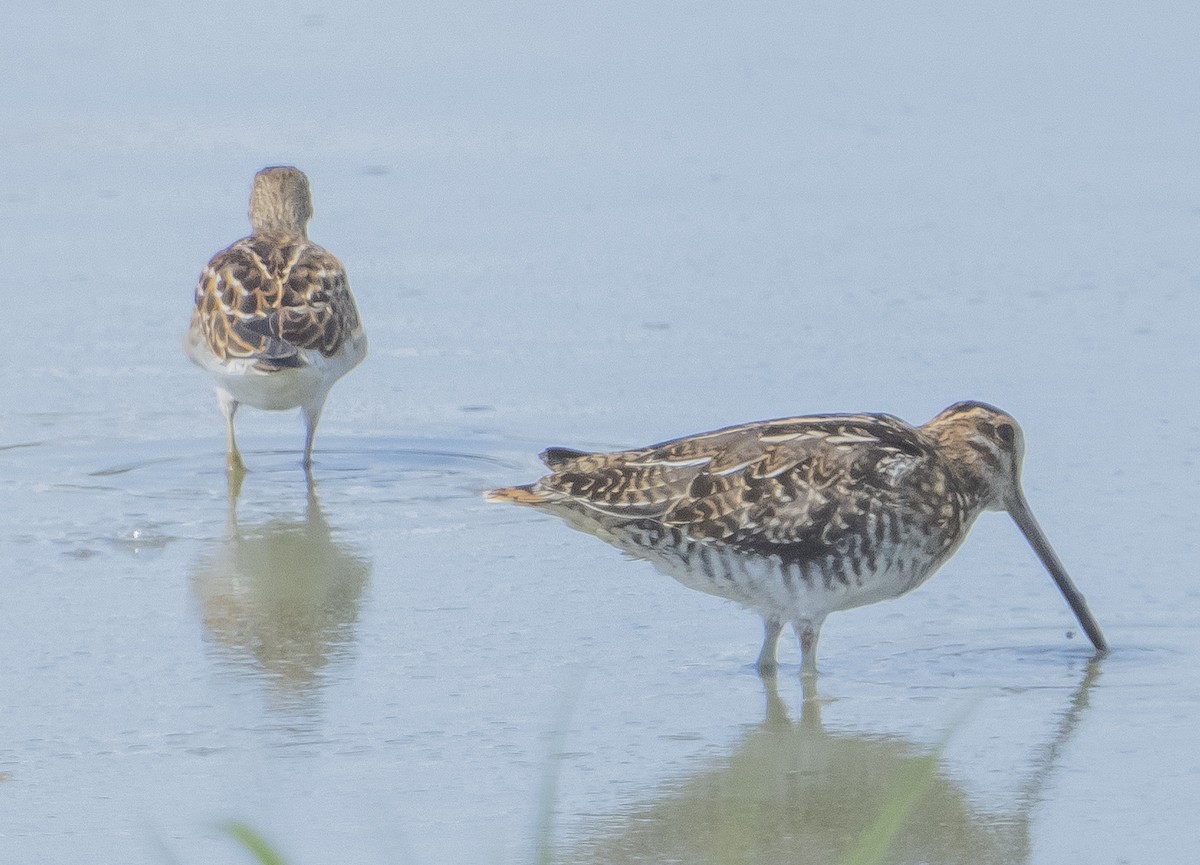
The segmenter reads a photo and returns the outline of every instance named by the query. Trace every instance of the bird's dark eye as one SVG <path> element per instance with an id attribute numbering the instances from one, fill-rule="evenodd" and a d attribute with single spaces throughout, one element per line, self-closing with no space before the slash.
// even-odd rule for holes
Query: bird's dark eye
<path id="1" fill-rule="evenodd" d="M 1012 424 L 1006 423 L 1001 423 L 996 426 L 995 432 L 1000 441 L 1007 445 L 1011 445 L 1015 438 L 1015 430 Z"/>

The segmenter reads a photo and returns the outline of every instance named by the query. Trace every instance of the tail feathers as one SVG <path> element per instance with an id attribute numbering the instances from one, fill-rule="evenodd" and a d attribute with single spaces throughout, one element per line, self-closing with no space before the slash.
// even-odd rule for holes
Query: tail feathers
<path id="1" fill-rule="evenodd" d="M 502 501 L 531 506 L 537 506 L 562 499 L 562 494 L 546 489 L 539 483 L 488 490 L 484 495 L 488 501 Z M 592 452 L 563 447 L 548 447 L 539 454 L 541 461 L 548 467 L 556 471 L 563 469 L 580 458 L 593 456 Z"/>
<path id="2" fill-rule="evenodd" d="M 538 455 L 542 462 L 549 468 L 556 469 L 581 457 L 589 456 L 590 452 L 563 447 L 548 447 Z"/>
<path id="3" fill-rule="evenodd" d="M 496 502 L 509 502 L 517 504 L 533 506 L 545 503 L 549 498 L 545 493 L 537 490 L 533 484 L 495 489 L 485 491 L 484 496 L 486 500 Z"/>

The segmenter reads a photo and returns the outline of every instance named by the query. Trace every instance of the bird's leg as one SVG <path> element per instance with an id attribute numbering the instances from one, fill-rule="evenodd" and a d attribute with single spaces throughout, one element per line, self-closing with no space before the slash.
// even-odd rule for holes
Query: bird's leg
<path id="1" fill-rule="evenodd" d="M 793 624 L 799 639 L 802 655 L 802 668 L 801 673 L 804 678 L 817 676 L 816 653 L 821 624 L 821 622 L 799 621 Z"/>
<path id="2" fill-rule="evenodd" d="M 304 453 L 302 463 L 303 467 L 307 470 L 311 469 L 312 463 L 312 451 L 315 434 L 322 412 L 326 394 L 321 394 L 312 402 L 303 406 L 302 411 L 305 419 L 306 429 L 306 435 Z"/>
<path id="3" fill-rule="evenodd" d="M 768 676 L 775 672 L 777 664 L 777 644 L 783 629 L 783 623 L 778 617 L 771 615 L 763 617 L 764 631 L 764 638 L 761 650 L 757 660 L 757 666 L 760 676 Z"/>
<path id="4" fill-rule="evenodd" d="M 238 528 L 237 505 L 246 474 L 244 470 L 240 471 L 231 468 L 227 473 L 227 508 L 226 535 L 227 539 L 235 539 L 238 535 Z"/>
<path id="5" fill-rule="evenodd" d="M 216 392 L 219 406 L 227 422 L 227 468 L 230 473 L 239 474 L 246 472 L 246 468 L 235 440 L 234 423 L 234 417 L 240 404 L 225 390 L 217 387 Z"/>

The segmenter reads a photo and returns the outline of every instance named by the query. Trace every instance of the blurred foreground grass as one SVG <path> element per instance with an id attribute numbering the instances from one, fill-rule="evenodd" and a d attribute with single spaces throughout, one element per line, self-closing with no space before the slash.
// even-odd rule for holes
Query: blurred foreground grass
<path id="1" fill-rule="evenodd" d="M 256 830 L 244 822 L 234 820 L 220 826 L 224 831 L 250 851 L 261 865 L 286 865 L 286 862 Z"/>
<path id="2" fill-rule="evenodd" d="M 938 771 L 940 758 L 953 733 L 961 724 L 954 724 L 930 753 L 906 766 L 904 772 L 895 779 L 894 786 L 872 824 L 857 838 L 847 854 L 837 865 L 883 865 L 893 842 L 908 818 L 932 784 Z M 534 830 L 534 862 L 538 865 L 553 865 L 554 808 L 561 757 L 572 700 L 567 700 L 553 732 L 548 736 L 548 750 L 538 805 L 538 814 Z M 261 834 L 243 821 L 233 820 L 220 826 L 224 831 L 246 848 L 260 865 L 287 865 L 286 861 Z"/>

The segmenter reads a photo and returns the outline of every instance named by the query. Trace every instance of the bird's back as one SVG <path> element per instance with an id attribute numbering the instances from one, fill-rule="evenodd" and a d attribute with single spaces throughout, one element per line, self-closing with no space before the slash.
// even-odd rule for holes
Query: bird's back
<path id="1" fill-rule="evenodd" d="M 267 233 L 245 237 L 213 256 L 198 282 L 189 340 L 189 354 L 204 366 L 196 354 L 202 352 L 218 364 L 250 360 L 258 372 L 267 372 L 303 366 L 310 362 L 310 351 L 326 359 L 336 356 L 361 335 L 361 324 L 344 268 L 335 256 L 308 240 Z"/>
<path id="2" fill-rule="evenodd" d="M 542 457 L 553 472 L 532 485 L 495 491 L 491 496 L 556 512 L 610 525 L 615 521 L 651 521 L 686 539 L 731 547 L 734 551 L 824 567 L 833 560 L 848 562 L 863 571 L 885 569 L 880 558 L 900 552 L 916 561 L 940 562 L 961 538 L 962 521 L 970 518 L 955 496 L 953 476 L 932 442 L 917 429 L 888 414 L 861 414 L 797 417 L 741 425 L 622 452 L 587 453 L 552 447 Z"/>

